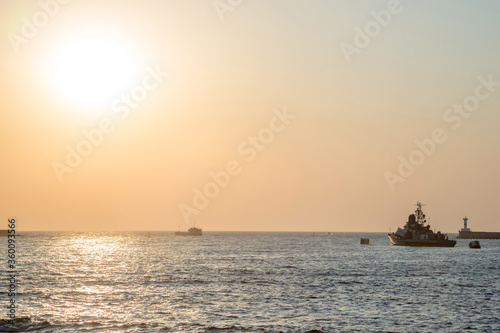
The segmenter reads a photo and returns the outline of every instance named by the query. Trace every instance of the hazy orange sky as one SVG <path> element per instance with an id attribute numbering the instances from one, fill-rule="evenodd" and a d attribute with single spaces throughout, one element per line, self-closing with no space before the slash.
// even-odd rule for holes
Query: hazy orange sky
<path id="1" fill-rule="evenodd" d="M 494 1 L 266 1 L 170 1 L 18 0 L 0 2 L 0 57 L 2 73 L 0 80 L 0 200 L 1 218 L 17 216 L 20 230 L 170 230 L 185 229 L 195 222 L 206 230 L 265 231 L 387 231 L 403 225 L 418 199 L 423 202 L 432 227 L 453 233 L 462 227 L 462 217 L 468 214 L 471 230 L 500 230 L 498 207 L 500 182 L 500 83 L 499 3 Z"/>

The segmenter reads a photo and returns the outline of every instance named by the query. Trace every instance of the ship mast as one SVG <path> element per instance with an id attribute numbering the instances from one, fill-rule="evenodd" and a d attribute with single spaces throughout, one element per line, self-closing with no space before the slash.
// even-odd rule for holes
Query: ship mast
<path id="1" fill-rule="evenodd" d="M 417 206 L 417 210 L 415 212 L 416 222 L 421 225 L 423 226 L 424 225 L 426 221 L 425 218 L 425 213 L 424 215 L 421 207 L 425 205 L 418 201 L 416 205 Z"/>

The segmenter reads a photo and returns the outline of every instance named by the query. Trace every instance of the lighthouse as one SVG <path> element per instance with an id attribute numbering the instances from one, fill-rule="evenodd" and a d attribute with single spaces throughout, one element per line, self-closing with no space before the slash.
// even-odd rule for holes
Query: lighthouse
<path id="1" fill-rule="evenodd" d="M 467 228 L 467 224 L 468 218 L 466 217 L 463 218 L 464 224 L 464 228 L 463 228 L 459 231 L 469 232 L 470 230 L 471 229 Z"/>

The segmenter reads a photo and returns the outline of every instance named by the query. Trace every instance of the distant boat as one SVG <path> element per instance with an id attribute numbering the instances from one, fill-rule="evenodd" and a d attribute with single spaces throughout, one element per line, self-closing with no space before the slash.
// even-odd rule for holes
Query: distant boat
<path id="1" fill-rule="evenodd" d="M 404 228 L 400 228 L 394 233 L 387 234 L 392 244 L 392 245 L 407 246 L 441 247 L 454 247 L 457 242 L 454 240 L 449 240 L 446 234 L 442 234 L 439 230 L 436 234 L 430 229 L 430 225 L 425 225 L 426 222 L 425 215 L 422 210 L 422 204 L 417 201 L 417 209 L 414 214 L 410 215 Z"/>
<path id="2" fill-rule="evenodd" d="M 189 231 L 185 232 L 179 231 L 175 232 L 175 235 L 178 236 L 202 236 L 202 229 L 200 228 L 193 227 L 189 229 L 187 230 Z"/>
<path id="3" fill-rule="evenodd" d="M 485 232 L 481 231 L 477 232 L 471 231 L 467 226 L 468 217 L 463 217 L 464 223 L 464 228 L 460 229 L 457 238 L 462 239 L 500 239 L 500 232 Z"/>

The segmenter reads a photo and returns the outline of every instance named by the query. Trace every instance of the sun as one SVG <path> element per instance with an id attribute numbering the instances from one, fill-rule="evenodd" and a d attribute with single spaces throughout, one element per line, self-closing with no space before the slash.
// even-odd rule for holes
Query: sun
<path id="1" fill-rule="evenodd" d="M 96 110 L 101 110 L 107 106 L 132 84 L 140 71 L 141 62 L 138 50 L 126 37 L 116 32 L 105 29 L 89 28 L 70 33 L 56 43 L 49 54 L 45 68 L 45 74 L 48 91 L 60 100 L 87 111 Z"/>

